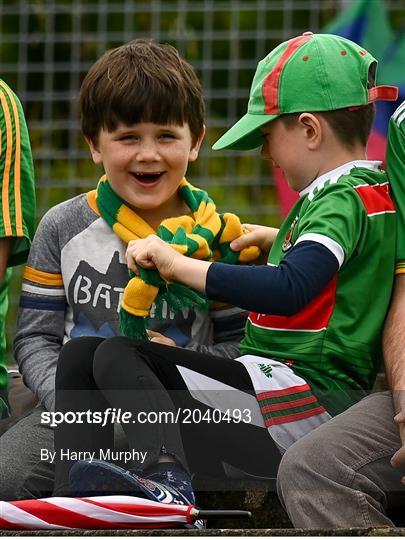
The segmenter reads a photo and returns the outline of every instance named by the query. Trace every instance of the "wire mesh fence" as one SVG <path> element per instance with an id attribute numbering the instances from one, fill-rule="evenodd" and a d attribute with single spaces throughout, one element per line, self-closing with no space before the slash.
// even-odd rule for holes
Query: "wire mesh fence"
<path id="1" fill-rule="evenodd" d="M 0 76 L 17 92 L 25 109 L 31 137 L 37 179 L 38 219 L 50 207 L 66 199 L 93 188 L 100 174 L 90 160 L 88 151 L 79 129 L 76 100 L 82 78 L 92 64 L 105 50 L 139 37 L 148 37 L 173 44 L 195 68 L 203 85 L 206 104 L 207 135 L 197 162 L 191 165 L 188 176 L 195 184 L 209 190 L 221 210 L 227 209 L 238 213 L 244 221 L 278 224 L 280 219 L 275 189 L 267 163 L 258 159 L 257 152 L 212 152 L 210 148 L 214 141 L 245 112 L 251 79 L 258 60 L 281 41 L 310 29 L 315 32 L 321 30 L 348 3 L 342 0 L 153 0 L 144 2 L 131 0 L 39 0 L 33 1 L 1 0 L 0 5 Z M 12 307 L 8 332 L 12 333 L 14 327 L 15 307 L 18 296 L 19 280 L 15 278 L 11 298 Z M 401 10 L 401 0 L 386 1 L 393 18 Z"/>

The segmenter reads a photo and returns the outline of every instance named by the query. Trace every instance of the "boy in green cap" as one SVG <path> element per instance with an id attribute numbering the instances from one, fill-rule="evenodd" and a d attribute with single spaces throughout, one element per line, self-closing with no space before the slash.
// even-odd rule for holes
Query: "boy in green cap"
<path id="1" fill-rule="evenodd" d="M 389 122 L 387 142 L 386 167 L 397 210 L 397 237 L 395 279 L 390 308 L 386 320 L 383 335 L 384 366 L 391 392 L 374 392 L 315 432 L 294 444 L 285 454 L 279 468 L 278 479 L 278 492 L 294 526 L 302 528 L 394 527 L 394 511 L 398 510 L 397 519 L 402 515 L 405 492 L 405 328 L 405 116 L 405 100 L 392 115 Z"/>
<path id="2" fill-rule="evenodd" d="M 215 300 L 229 302 L 251 311 L 240 347 L 241 357 L 233 361 L 119 337 L 106 341 L 94 350 L 92 365 L 98 387 L 111 406 L 131 411 L 170 411 L 175 415 L 187 408 L 199 412 L 204 419 L 218 409 L 224 416 L 218 424 L 213 421 L 160 425 L 159 432 L 148 433 L 135 422 L 124 426 L 130 444 L 148 449 L 148 457 L 140 473 L 127 473 L 112 463 L 83 461 L 74 465 L 69 476 L 76 492 L 130 492 L 156 500 L 193 501 L 189 473 L 219 477 L 237 473 L 274 478 L 281 455 L 293 442 L 370 391 L 381 360 L 381 331 L 392 289 L 395 248 L 395 213 L 385 173 L 379 170 L 380 163 L 366 160 L 366 146 L 374 115 L 373 102 L 378 99 L 396 99 L 397 88 L 375 86 L 376 60 L 357 44 L 337 36 L 305 34 L 280 45 L 259 63 L 252 86 L 247 114 L 214 145 L 214 149 L 228 148 L 246 150 L 262 146 L 262 158 L 272 160 L 283 169 L 288 182 L 301 196 L 281 228 L 271 250 L 267 266 L 234 266 L 186 258 L 155 236 L 128 243 L 127 260 L 130 267 L 156 268 L 167 282 L 181 282 Z M 123 385 L 114 376 L 114 357 L 120 358 L 125 372 L 132 368 L 138 373 Z M 64 424 L 59 427 L 59 445 L 79 436 L 80 427 Z M 67 358 L 56 387 L 63 389 L 69 368 Z M 237 408 L 249 411 L 237 421 Z M 126 400 L 124 388 L 137 390 Z M 70 357 L 78 356 L 71 342 Z M 146 395 L 145 389 L 160 390 Z"/>

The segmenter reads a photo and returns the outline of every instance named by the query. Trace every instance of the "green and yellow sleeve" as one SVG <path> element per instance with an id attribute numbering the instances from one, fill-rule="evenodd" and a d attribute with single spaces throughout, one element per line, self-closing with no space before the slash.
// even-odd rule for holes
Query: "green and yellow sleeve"
<path id="1" fill-rule="evenodd" d="M 21 103 L 14 93 L 4 81 L 0 79 L 0 181 L 1 193 L 0 216 L 0 237 L 15 237 L 9 262 L 9 266 L 20 264 L 26 260 L 33 235 L 35 226 L 35 185 L 34 170 L 29 136 Z"/>

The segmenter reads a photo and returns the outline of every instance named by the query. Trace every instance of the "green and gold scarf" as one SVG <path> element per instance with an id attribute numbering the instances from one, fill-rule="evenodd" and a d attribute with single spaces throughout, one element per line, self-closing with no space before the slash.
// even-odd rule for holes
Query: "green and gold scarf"
<path id="1" fill-rule="evenodd" d="M 155 234 L 183 255 L 207 261 L 218 261 L 231 264 L 244 263 L 255 260 L 260 254 L 259 248 L 253 246 L 236 253 L 228 245 L 243 233 L 240 221 L 236 215 L 228 213 L 220 214 L 216 212 L 216 206 L 205 191 L 194 187 L 184 178 L 179 185 L 178 193 L 190 209 L 190 215 L 179 216 L 163 220 L 156 231 L 127 206 L 123 200 L 115 193 L 108 182 L 108 178 L 104 175 L 100 180 L 97 189 L 96 204 L 102 217 L 124 243 Z M 156 307 L 155 316 L 162 317 L 162 311 L 165 301 L 173 312 L 178 312 L 186 307 L 207 307 L 208 301 L 205 296 L 180 283 L 167 283 L 159 274 L 157 270 L 148 270 L 138 267 L 140 274 L 136 275 L 130 270 L 130 279 L 125 289 L 120 311 L 121 332 L 131 338 L 148 340 L 146 327 L 152 304 Z"/>

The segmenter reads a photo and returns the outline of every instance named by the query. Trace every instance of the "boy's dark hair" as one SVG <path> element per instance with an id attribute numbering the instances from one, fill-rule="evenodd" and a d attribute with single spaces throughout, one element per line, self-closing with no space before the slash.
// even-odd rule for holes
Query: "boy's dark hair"
<path id="1" fill-rule="evenodd" d="M 152 40 L 138 39 L 106 52 L 90 69 L 82 83 L 79 96 L 79 103 L 82 131 L 85 137 L 93 141 L 97 140 L 100 129 L 112 131 L 121 123 L 128 125 L 143 122 L 181 125 L 188 122 L 194 143 L 203 129 L 204 115 L 204 105 L 201 85 L 191 65 L 183 59 L 175 48 L 168 44 L 159 44 Z"/>
<path id="2" fill-rule="evenodd" d="M 368 105 L 328 111 L 316 112 L 316 114 L 322 115 L 330 126 L 338 140 L 347 148 L 352 148 L 355 144 L 359 142 L 364 146 L 366 146 L 373 124 L 375 116 L 375 103 L 369 103 Z M 280 116 L 281 120 L 288 126 L 294 125 L 301 113 L 293 113 Z M 377 63 L 374 63 L 370 66 L 368 78 L 368 88 L 375 86 L 375 75 Z"/>
<path id="3" fill-rule="evenodd" d="M 346 148 L 352 148 L 355 144 L 359 142 L 365 147 L 370 135 L 375 115 L 375 105 L 371 103 L 356 109 L 341 109 L 330 111 L 316 112 L 316 114 L 321 115 L 329 125 L 337 138 Z M 296 123 L 301 113 L 293 113 L 280 116 L 280 118 L 287 126 L 291 126 Z"/>

